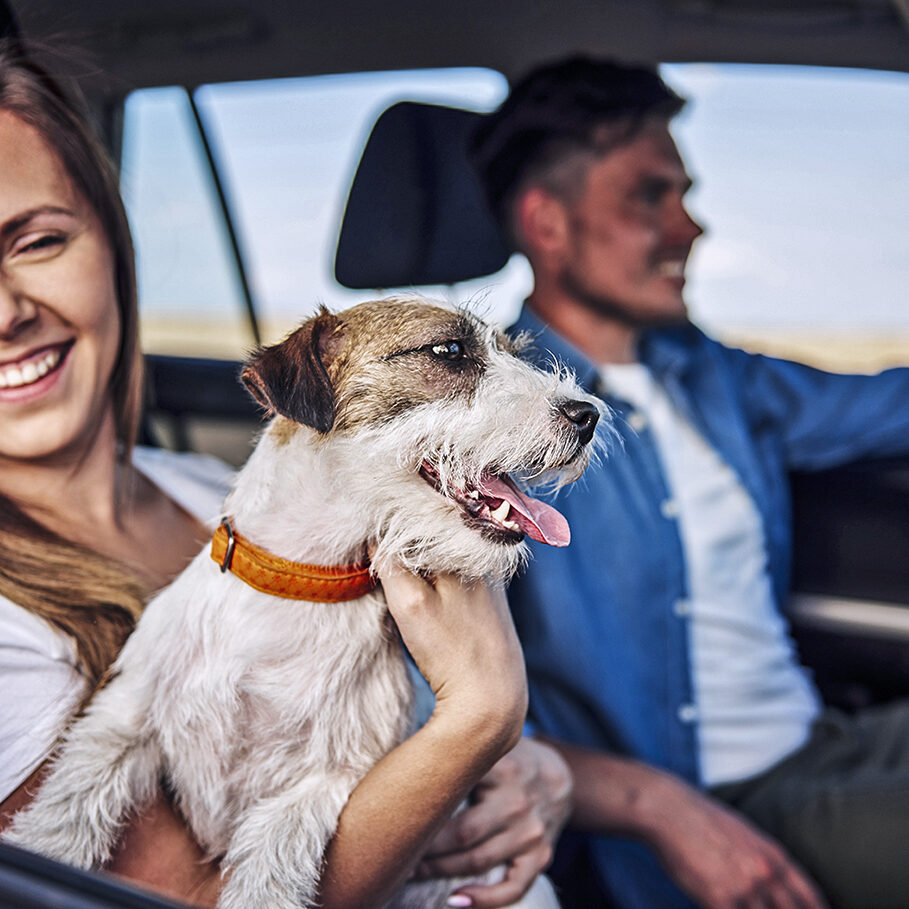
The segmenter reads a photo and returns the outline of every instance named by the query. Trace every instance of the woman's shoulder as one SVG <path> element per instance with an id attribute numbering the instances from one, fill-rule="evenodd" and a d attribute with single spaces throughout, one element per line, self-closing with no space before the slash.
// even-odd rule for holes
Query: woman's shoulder
<path id="1" fill-rule="evenodd" d="M 230 490 L 236 475 L 236 469 L 213 455 L 190 452 L 176 452 L 164 449 L 138 446 L 133 451 L 133 464 L 168 496 L 203 523 L 217 523 L 223 501 Z"/>
<path id="2" fill-rule="evenodd" d="M 38 655 L 45 659 L 64 662 L 75 666 L 75 649 L 71 638 L 31 612 L 4 596 L 0 595 L 0 648 Z M 0 668 L 3 663 L 3 658 L 0 654 Z"/>
<path id="3" fill-rule="evenodd" d="M 4 800 L 46 759 L 72 711 L 85 695 L 86 683 L 76 667 L 76 653 L 72 639 L 43 620 L 5 597 L 0 596 L 0 690 L 4 691 L 0 703 L 0 801 Z"/>

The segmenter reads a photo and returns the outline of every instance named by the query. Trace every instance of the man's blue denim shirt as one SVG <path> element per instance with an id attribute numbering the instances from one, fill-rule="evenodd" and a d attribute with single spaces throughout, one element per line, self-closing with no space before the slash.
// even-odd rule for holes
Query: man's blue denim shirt
<path id="1" fill-rule="evenodd" d="M 697 707 L 693 699 L 687 611 L 681 607 L 689 593 L 679 532 L 655 446 L 647 427 L 635 432 L 628 424 L 629 405 L 607 397 L 621 441 L 574 485 L 559 492 L 554 502 L 571 524 L 572 542 L 566 550 L 534 544 L 531 565 L 510 585 L 509 598 L 525 652 L 530 684 L 530 724 L 543 734 L 585 746 L 632 756 L 699 784 Z M 638 352 L 672 399 L 731 466 L 753 498 L 762 516 L 768 549 L 768 566 L 778 607 L 784 609 L 790 577 L 791 532 L 788 472 L 792 469 L 818 469 L 865 458 L 909 453 L 909 369 L 893 369 L 874 376 L 846 376 L 724 347 L 690 324 L 644 334 Z M 595 836 L 590 842 L 593 861 L 614 901 L 624 909 L 690 905 L 663 874 L 649 852 L 635 844 Z M 552 355 L 574 370 L 580 383 L 591 393 L 601 394 L 597 366 L 546 326 L 526 306 L 511 332 L 527 331 L 536 339 L 527 355 L 544 367 Z"/>

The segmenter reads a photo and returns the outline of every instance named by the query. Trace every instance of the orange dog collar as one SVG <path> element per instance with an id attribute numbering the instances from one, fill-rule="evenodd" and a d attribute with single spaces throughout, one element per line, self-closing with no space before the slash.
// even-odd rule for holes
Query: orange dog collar
<path id="1" fill-rule="evenodd" d="M 275 556 L 234 532 L 229 519 L 225 517 L 213 536 L 211 556 L 224 573 L 229 571 L 250 586 L 264 593 L 279 597 L 317 602 L 342 602 L 358 598 L 373 590 L 379 582 L 370 572 L 368 562 L 343 566 L 325 567 L 293 562 Z"/>

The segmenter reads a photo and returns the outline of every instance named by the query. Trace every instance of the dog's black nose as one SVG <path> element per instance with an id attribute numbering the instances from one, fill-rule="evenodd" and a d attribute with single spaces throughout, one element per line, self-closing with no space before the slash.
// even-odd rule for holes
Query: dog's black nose
<path id="1" fill-rule="evenodd" d="M 599 413 L 596 407 L 588 402 L 576 400 L 566 400 L 559 405 L 559 411 L 577 430 L 579 442 L 583 445 L 589 444 L 593 436 L 599 417 Z"/>

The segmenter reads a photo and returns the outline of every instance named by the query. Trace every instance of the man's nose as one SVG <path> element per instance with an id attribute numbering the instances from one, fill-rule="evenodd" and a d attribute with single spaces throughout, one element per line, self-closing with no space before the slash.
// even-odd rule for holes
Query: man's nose
<path id="1" fill-rule="evenodd" d="M 672 232 L 673 240 L 680 245 L 690 246 L 697 238 L 704 234 L 705 230 L 691 215 L 683 202 L 679 202 L 677 209 L 674 214 L 672 226 Z"/>

